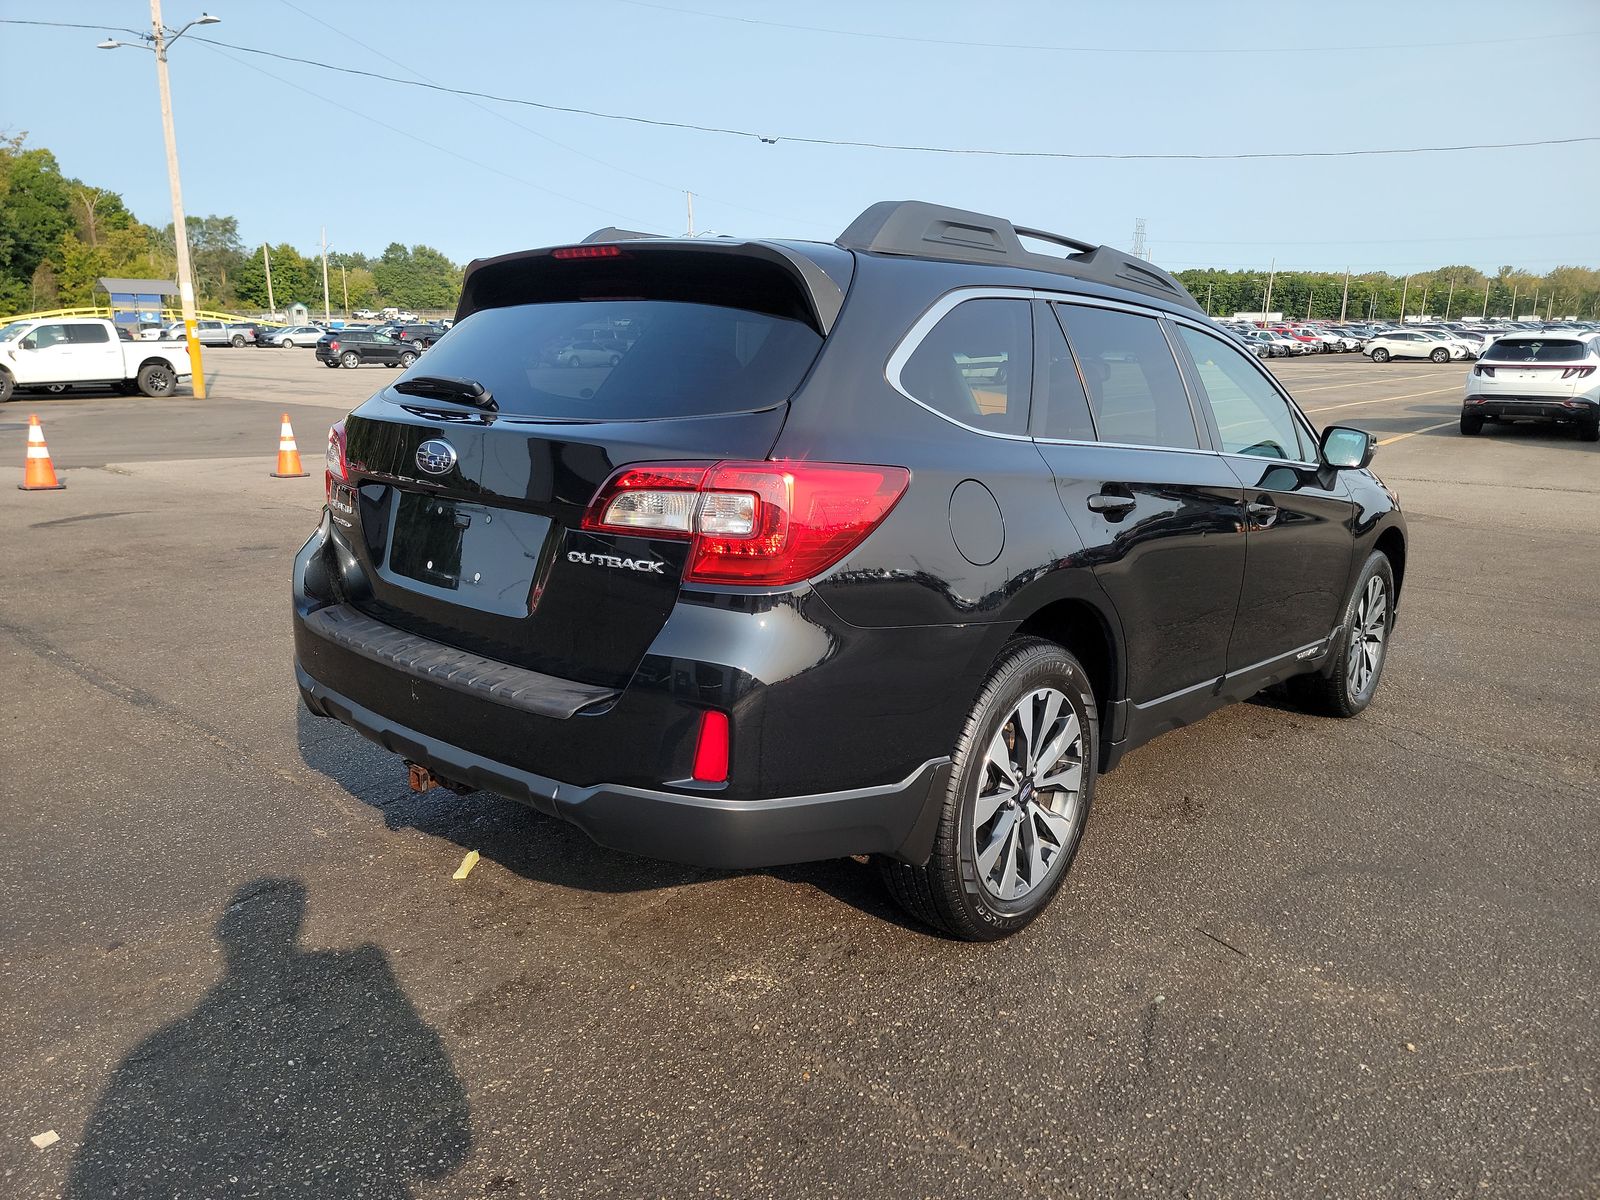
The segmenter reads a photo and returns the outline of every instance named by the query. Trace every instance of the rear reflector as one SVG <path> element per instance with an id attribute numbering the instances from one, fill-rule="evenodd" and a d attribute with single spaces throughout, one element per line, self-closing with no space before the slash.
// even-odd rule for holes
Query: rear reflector
<path id="1" fill-rule="evenodd" d="M 590 259 L 623 257 L 623 252 L 619 246 L 601 244 L 599 245 L 584 245 L 565 247 L 554 249 L 551 253 L 551 258 L 564 260 L 575 259 Z"/>
<path id="2" fill-rule="evenodd" d="M 692 778 L 701 782 L 726 782 L 728 771 L 729 747 L 729 722 L 727 714 L 716 710 L 708 710 L 702 714 L 695 754 Z"/>
<path id="3" fill-rule="evenodd" d="M 816 576 L 838 563 L 884 520 L 906 490 L 911 474 L 903 467 L 791 461 L 641 464 L 621 469 L 600 489 L 585 515 L 582 526 L 591 531 L 689 539 L 692 543 L 684 578 L 688 582 L 783 586 Z"/>

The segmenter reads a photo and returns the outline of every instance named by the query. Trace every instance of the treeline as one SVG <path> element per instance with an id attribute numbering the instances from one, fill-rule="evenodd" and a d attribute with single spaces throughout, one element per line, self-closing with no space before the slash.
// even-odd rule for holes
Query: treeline
<path id="1" fill-rule="evenodd" d="M 1371 272 L 1347 277 L 1341 272 L 1277 272 L 1270 280 L 1270 310 L 1287 316 L 1338 319 L 1342 312 L 1350 319 L 1371 318 L 1395 320 L 1406 314 L 1463 317 L 1531 315 L 1600 317 L 1600 270 L 1563 265 L 1541 276 L 1506 265 L 1490 276 L 1473 267 L 1457 265 L 1405 276 Z M 1197 300 L 1215 316 L 1265 311 L 1269 271 L 1186 270 L 1175 273 Z"/>
<path id="2" fill-rule="evenodd" d="M 175 241 L 170 223 L 157 228 L 136 220 L 117 193 L 64 176 L 50 150 L 25 147 L 25 135 L 0 138 L 0 314 L 93 304 L 99 277 L 175 278 Z M 1408 314 L 1482 315 L 1513 316 L 1537 311 L 1557 315 L 1600 316 L 1600 270 L 1563 266 L 1541 276 L 1504 265 L 1491 277 L 1469 266 L 1449 266 L 1407 277 L 1369 272 L 1345 278 L 1342 273 L 1278 272 L 1271 282 L 1271 309 L 1295 316 L 1390 318 Z M 417 310 L 453 308 L 459 292 L 462 269 L 432 247 L 393 242 L 379 255 L 330 251 L 328 292 L 333 309 L 395 306 Z M 189 216 L 191 260 L 201 307 L 233 311 L 267 310 L 269 301 L 266 268 L 260 246 L 244 245 L 234 216 Z M 1186 270 L 1177 274 L 1200 303 L 1217 316 L 1264 309 L 1268 272 Z M 316 311 L 322 308 L 323 286 L 320 257 L 284 244 L 269 248 L 273 301 L 278 310 L 297 301 Z"/>
<path id="3" fill-rule="evenodd" d="M 54 156 L 46 149 L 25 147 L 23 135 L 0 138 L 0 314 L 95 304 L 98 279 L 105 276 L 172 280 L 176 274 L 175 240 L 171 223 L 156 228 L 136 220 L 117 193 L 63 175 Z M 328 292 L 333 309 L 375 307 L 391 305 L 411 309 L 453 308 L 460 290 L 461 268 L 432 247 L 394 242 L 376 257 L 350 252 L 329 252 Z M 230 312 L 268 309 L 267 274 L 260 245 L 247 247 L 240 237 L 236 218 L 229 216 L 188 216 L 187 229 L 199 306 Z M 279 310 L 296 301 L 320 312 L 324 298 L 321 257 L 283 244 L 270 248 L 272 299 Z"/>

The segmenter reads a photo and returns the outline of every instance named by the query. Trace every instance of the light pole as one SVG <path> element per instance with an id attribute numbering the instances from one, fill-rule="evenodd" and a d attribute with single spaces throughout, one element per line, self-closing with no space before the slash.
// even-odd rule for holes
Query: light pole
<path id="1" fill-rule="evenodd" d="M 193 395 L 197 400 L 206 398 L 201 352 L 196 326 L 195 295 L 181 188 L 167 64 L 167 48 L 193 26 L 218 23 L 220 18 L 205 13 L 173 32 L 161 20 L 160 0 L 150 0 L 152 33 L 144 36 L 147 44 L 125 43 L 110 39 L 98 44 L 101 49 L 113 49 L 128 46 L 150 50 L 155 54 L 173 217 L 180 301 L 191 365 Z"/>

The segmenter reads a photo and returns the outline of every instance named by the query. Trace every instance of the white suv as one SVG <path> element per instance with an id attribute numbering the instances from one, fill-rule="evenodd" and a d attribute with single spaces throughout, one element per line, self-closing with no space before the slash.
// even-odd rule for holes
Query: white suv
<path id="1" fill-rule="evenodd" d="M 1375 362 L 1386 362 L 1393 358 L 1421 358 L 1444 364 L 1454 358 L 1465 357 L 1465 347 L 1458 343 L 1449 343 L 1417 330 L 1401 330 L 1383 334 L 1368 340 L 1365 352 Z"/>
<path id="2" fill-rule="evenodd" d="M 1479 434 L 1485 421 L 1529 420 L 1575 425 L 1581 439 L 1600 442 L 1600 335 L 1522 333 L 1505 335 L 1488 346 L 1467 379 L 1460 424 L 1462 434 Z"/>

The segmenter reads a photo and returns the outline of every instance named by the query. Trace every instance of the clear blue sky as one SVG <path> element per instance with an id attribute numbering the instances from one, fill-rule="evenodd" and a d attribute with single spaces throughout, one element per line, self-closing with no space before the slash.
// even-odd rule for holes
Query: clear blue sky
<path id="1" fill-rule="evenodd" d="M 1593 0 L 1348 0 L 1328 5 L 1170 0 L 1070 3 L 1047 0 L 658 0 L 446 0 L 328 3 L 312 0 L 165 0 L 164 19 L 175 27 L 209 6 L 223 23 L 194 31 L 232 44 L 540 101 L 772 133 L 943 145 L 1108 153 L 1223 153 L 1435 145 L 1600 135 L 1600 4 Z M 171 56 L 187 210 L 238 216 L 243 239 L 314 247 L 323 224 L 336 248 L 376 253 L 392 240 L 432 244 L 457 260 L 576 239 L 607 223 L 681 233 L 685 188 L 696 191 L 696 228 L 738 235 L 832 238 L 869 202 L 920 197 L 989 212 L 1082 238 L 1128 246 L 1136 217 L 1145 217 L 1155 262 L 1173 269 L 1196 265 L 1409 270 L 1459 263 L 1536 269 L 1600 263 L 1600 143 L 1403 157 L 1202 162 L 1110 162 L 966 157 L 763 142 L 483 103 L 182 41 Z M 0 125 L 56 152 L 65 172 L 119 191 L 141 220 L 165 224 L 170 214 L 152 58 L 141 50 L 99 51 L 100 26 L 148 26 L 145 0 L 0 0 L 0 16 L 95 23 L 94 31 L 0 26 Z M 939 45 L 901 38 L 1103 47 L 1135 54 Z M 822 27 L 882 38 L 783 28 L 699 14 Z M 1429 44 L 1549 35 L 1552 39 L 1463 46 Z"/>

